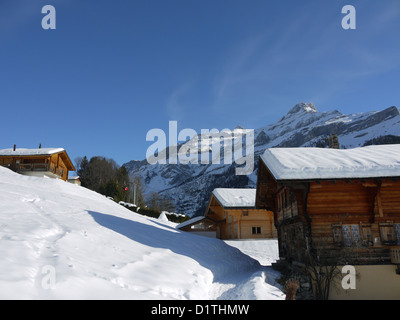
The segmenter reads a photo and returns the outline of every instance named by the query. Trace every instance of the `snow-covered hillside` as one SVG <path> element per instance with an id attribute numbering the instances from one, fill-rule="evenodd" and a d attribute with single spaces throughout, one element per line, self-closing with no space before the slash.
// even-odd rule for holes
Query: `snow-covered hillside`
<path id="1" fill-rule="evenodd" d="M 153 219 L 136 214 L 99 194 L 79 186 L 58 180 L 23 176 L 0 166 L 0 299 L 283 299 L 284 295 L 275 281 L 278 274 L 268 266 L 262 264 L 222 241 L 194 235 L 176 230 L 173 224 L 162 219 Z M 276 254 L 276 246 L 272 245 L 272 255 Z"/>

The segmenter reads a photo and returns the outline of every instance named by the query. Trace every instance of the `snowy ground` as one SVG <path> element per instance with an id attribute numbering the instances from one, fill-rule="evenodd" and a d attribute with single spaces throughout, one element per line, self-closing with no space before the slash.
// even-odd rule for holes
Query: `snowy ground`
<path id="1" fill-rule="evenodd" d="M 256 240 L 228 240 L 224 241 L 229 245 L 237 248 L 244 253 L 249 256 L 256 260 L 258 260 L 260 264 L 266 266 L 270 266 L 279 259 L 278 244 L 278 239 L 258 239 Z"/>
<path id="2" fill-rule="evenodd" d="M 279 274 L 268 265 L 275 259 L 274 245 L 269 242 L 271 258 L 265 258 L 254 251 L 256 246 L 250 246 L 250 242 L 225 242 L 195 235 L 176 230 L 173 223 L 141 216 L 96 193 L 81 187 L 58 180 L 21 176 L 0 166 L 0 299 L 201 299 L 284 299 L 284 295 L 275 281 Z M 261 263 L 251 257 L 262 258 Z M 259 248 L 263 242 L 258 242 Z"/>
<path id="3" fill-rule="evenodd" d="M 237 299 L 254 300 L 273 300 L 284 299 L 285 295 L 278 289 L 279 285 L 275 281 L 281 274 L 271 269 L 271 264 L 278 259 L 278 247 L 277 240 L 261 239 L 259 240 L 229 240 L 223 241 L 227 244 L 238 249 L 245 254 L 258 261 L 260 265 L 255 273 L 253 269 L 249 272 L 237 273 L 225 277 L 226 284 L 214 283 L 214 299 L 237 300 Z"/>

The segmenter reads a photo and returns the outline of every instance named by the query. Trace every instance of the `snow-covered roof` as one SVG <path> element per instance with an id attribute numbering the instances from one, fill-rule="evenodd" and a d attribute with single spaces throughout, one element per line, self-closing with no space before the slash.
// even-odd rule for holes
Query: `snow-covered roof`
<path id="1" fill-rule="evenodd" d="M 267 149 L 261 157 L 262 160 L 266 165 L 276 180 L 304 180 L 366 178 L 389 177 L 400 177 L 400 145 L 378 145 L 347 149 L 313 148 L 275 148 Z"/>
<path id="2" fill-rule="evenodd" d="M 68 180 L 76 180 L 81 178 L 78 176 L 68 176 Z M 121 200 L 120 202 L 122 202 Z"/>
<path id="3" fill-rule="evenodd" d="M 21 156 L 42 155 L 49 155 L 59 153 L 65 151 L 63 148 L 39 148 L 35 149 L 17 148 L 14 152 L 13 148 L 9 148 L 11 149 L 1 149 L 0 152 L 0 156 Z"/>
<path id="4" fill-rule="evenodd" d="M 214 197 L 218 200 L 223 207 L 255 207 L 255 203 L 256 189 L 247 189 L 239 188 L 235 189 L 229 188 L 215 188 L 213 192 Z"/>
<path id="5" fill-rule="evenodd" d="M 180 229 L 186 226 L 193 224 L 197 222 L 199 222 L 207 218 L 204 216 L 198 216 L 193 218 L 192 218 L 177 225 L 176 228 L 179 229 Z"/>

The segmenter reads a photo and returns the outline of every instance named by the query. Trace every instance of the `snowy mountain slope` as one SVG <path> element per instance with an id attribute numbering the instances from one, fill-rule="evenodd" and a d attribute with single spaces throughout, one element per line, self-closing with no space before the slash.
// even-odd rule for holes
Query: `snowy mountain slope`
<path id="1" fill-rule="evenodd" d="M 221 297 L 238 297 L 237 290 L 245 288 L 243 298 L 257 299 L 267 296 L 274 299 L 285 298 L 280 289 L 273 284 L 276 273 L 243 253 L 219 240 L 202 237 L 179 231 L 170 223 L 138 215 L 101 195 L 79 186 L 59 180 L 22 176 L 0 166 L 0 267 L 0 299 L 217 299 Z"/>
<path id="2" fill-rule="evenodd" d="M 144 183 L 145 191 L 149 193 L 155 191 L 170 197 L 175 202 L 178 212 L 190 215 L 199 215 L 203 214 L 213 188 L 221 187 L 242 188 L 255 186 L 259 156 L 268 148 L 279 147 L 328 147 L 328 137 L 333 133 L 338 135 L 341 148 L 352 148 L 366 144 L 375 138 L 396 136 L 400 142 L 400 112 L 395 106 L 379 111 L 375 111 L 356 114 L 345 115 L 338 111 L 321 112 L 311 103 L 298 103 L 289 112 L 278 121 L 258 129 L 254 130 L 254 172 L 247 176 L 235 176 L 235 163 L 227 165 L 221 150 L 221 164 L 197 164 L 183 164 L 149 165 L 146 160 L 129 162 L 124 165 L 132 176 L 140 176 Z M 201 158 L 201 152 L 210 152 L 208 147 L 202 149 L 199 143 L 199 158 Z M 192 140 L 186 144 L 194 145 Z M 200 139 L 205 138 L 199 135 Z"/>

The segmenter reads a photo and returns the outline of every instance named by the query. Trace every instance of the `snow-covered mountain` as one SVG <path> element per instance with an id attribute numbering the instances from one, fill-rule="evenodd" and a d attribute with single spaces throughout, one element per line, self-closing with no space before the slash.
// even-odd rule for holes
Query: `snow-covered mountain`
<path id="1" fill-rule="evenodd" d="M 346 115 L 337 110 L 326 112 L 321 112 L 311 103 L 299 103 L 277 122 L 265 126 L 254 131 L 254 172 L 249 175 L 235 175 L 236 164 L 231 158 L 232 165 L 225 161 L 222 147 L 220 164 L 201 164 L 200 157 L 206 153 L 211 154 L 211 149 L 198 142 L 206 140 L 211 138 L 203 135 L 196 136 L 186 143 L 185 147 L 198 148 L 199 164 L 168 164 L 169 153 L 167 152 L 167 164 L 149 164 L 146 160 L 129 162 L 124 165 L 132 176 L 140 176 L 144 183 L 145 193 L 149 193 L 155 191 L 171 198 L 175 202 L 178 212 L 190 215 L 199 215 L 203 214 L 212 190 L 217 187 L 254 187 L 256 182 L 258 158 L 267 148 L 278 147 L 328 147 L 328 137 L 332 134 L 338 135 L 341 148 L 352 148 L 369 144 L 394 143 L 400 143 L 400 111 L 395 107 L 390 107 L 381 111 L 375 111 Z M 243 155 L 246 149 L 243 145 Z M 210 137 L 219 137 L 219 134 Z"/>

